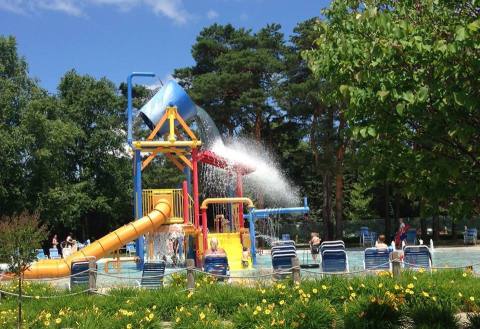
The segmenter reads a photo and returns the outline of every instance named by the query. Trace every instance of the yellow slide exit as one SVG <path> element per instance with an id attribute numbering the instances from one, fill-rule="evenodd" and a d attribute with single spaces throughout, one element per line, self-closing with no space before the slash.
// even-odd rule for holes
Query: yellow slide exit
<path id="1" fill-rule="evenodd" d="M 227 255 L 229 266 L 231 271 L 236 271 L 244 269 L 241 263 L 243 249 L 239 233 L 208 233 L 208 239 L 215 238 L 219 241 L 219 248 L 223 248 Z M 249 263 L 249 269 L 251 266 L 250 261 Z"/>
<path id="2" fill-rule="evenodd" d="M 171 211 L 171 205 L 168 201 L 161 199 L 150 213 L 143 217 L 119 228 L 87 246 L 76 252 L 64 259 L 55 259 L 41 260 L 32 264 L 24 274 L 24 278 L 42 278 L 61 277 L 70 275 L 71 271 L 71 263 L 75 260 L 85 260 L 93 257 L 97 260 L 105 256 L 109 253 L 120 248 L 129 242 L 148 232 L 154 231 L 162 225 L 170 215 Z"/>

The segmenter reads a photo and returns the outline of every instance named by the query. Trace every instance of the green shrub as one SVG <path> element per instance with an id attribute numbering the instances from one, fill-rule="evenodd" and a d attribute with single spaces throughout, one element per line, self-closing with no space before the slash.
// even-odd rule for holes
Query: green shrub
<path id="1" fill-rule="evenodd" d="M 232 325 L 221 320 L 218 314 L 210 307 L 199 307 L 195 305 L 194 307 L 184 306 L 178 307 L 176 310 L 175 317 L 173 321 L 173 329 L 223 329 L 232 328 Z"/>
<path id="2" fill-rule="evenodd" d="M 391 295 L 387 296 L 375 297 L 361 297 L 356 301 L 346 304 L 345 307 L 344 320 L 345 328 L 354 329 L 392 329 L 401 327 L 403 318 L 401 309 L 403 303 L 401 299 Z"/>
<path id="3" fill-rule="evenodd" d="M 423 328 L 440 329 L 449 328 L 454 329 L 459 327 L 459 323 L 455 316 L 456 311 L 452 304 L 449 300 L 439 300 L 424 296 L 416 299 L 415 301 L 412 300 L 409 304 L 407 312 L 408 316 L 412 319 L 415 324 L 416 328 Z"/>

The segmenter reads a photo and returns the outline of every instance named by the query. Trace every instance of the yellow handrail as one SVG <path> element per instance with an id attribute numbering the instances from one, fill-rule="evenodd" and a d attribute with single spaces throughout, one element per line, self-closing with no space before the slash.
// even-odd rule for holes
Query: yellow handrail
<path id="1" fill-rule="evenodd" d="M 254 208 L 254 204 L 250 198 L 242 197 L 231 197 L 229 198 L 208 198 L 203 201 L 200 208 L 203 209 L 207 209 L 209 204 L 215 204 L 234 203 L 246 203 L 248 208 Z"/>

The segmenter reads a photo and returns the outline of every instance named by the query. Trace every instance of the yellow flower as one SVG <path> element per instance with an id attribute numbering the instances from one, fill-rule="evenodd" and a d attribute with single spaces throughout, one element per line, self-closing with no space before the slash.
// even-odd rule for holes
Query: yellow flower
<path id="1" fill-rule="evenodd" d="M 424 273 L 425 271 L 425 269 L 424 268 L 420 268 L 418 272 L 420 273 Z"/>
<path id="2" fill-rule="evenodd" d="M 422 295 L 425 297 L 429 297 L 429 293 L 428 293 L 424 291 L 422 291 Z"/>
<path id="3" fill-rule="evenodd" d="M 458 294 L 459 297 L 463 297 L 462 293 L 460 291 Z"/>
<path id="4" fill-rule="evenodd" d="M 35 299 L 38 299 L 36 300 L 40 299 L 40 296 L 35 296 Z"/>
<path id="5" fill-rule="evenodd" d="M 180 317 L 177 317 L 175 320 L 176 323 L 179 323 L 180 321 Z"/>
<path id="6" fill-rule="evenodd" d="M 365 285 L 362 283 L 360 286 L 363 288 L 365 288 Z"/>
<path id="7" fill-rule="evenodd" d="M 151 319 L 150 320 L 154 318 L 154 314 L 152 313 L 151 313 L 147 316 Z"/>
<path id="8" fill-rule="evenodd" d="M 436 302 L 437 300 L 435 296 L 432 296 L 432 300 Z"/>
<path id="9" fill-rule="evenodd" d="M 285 301 L 284 300 L 280 300 L 279 303 L 280 305 L 284 305 L 285 303 Z"/>
<path id="10" fill-rule="evenodd" d="M 268 315 L 272 312 L 268 309 L 267 309 L 263 312 L 267 315 Z"/>
<path id="11" fill-rule="evenodd" d="M 409 283 L 407 286 L 407 288 L 411 289 L 415 288 L 414 287 L 413 283 Z"/>
<path id="12" fill-rule="evenodd" d="M 202 311 L 199 315 L 200 319 L 200 320 L 204 320 L 206 316 L 205 315 Z"/>
<path id="13" fill-rule="evenodd" d="M 325 290 L 327 289 L 327 286 L 326 285 L 322 285 L 322 289 Z"/>
<path id="14" fill-rule="evenodd" d="M 378 286 L 378 288 L 382 288 L 383 287 L 383 283 L 380 283 Z"/>
<path id="15" fill-rule="evenodd" d="M 193 292 L 189 292 L 189 295 L 188 293 L 187 298 L 191 298 L 191 297 L 193 294 Z"/>
<path id="16" fill-rule="evenodd" d="M 353 298 L 357 297 L 356 296 L 356 293 L 354 292 L 352 292 L 350 296 Z"/>
<path id="17" fill-rule="evenodd" d="M 318 290 L 315 288 L 311 291 L 315 294 L 317 294 Z"/>
<path id="18" fill-rule="evenodd" d="M 153 305 L 152 308 L 154 310 L 158 307 L 155 305 Z"/>
<path id="19" fill-rule="evenodd" d="M 51 317 L 51 313 L 47 313 L 45 316 L 47 320 L 48 319 Z"/>
<path id="20" fill-rule="evenodd" d="M 349 290 L 353 290 L 353 287 L 351 286 L 348 287 Z"/>
<path id="21" fill-rule="evenodd" d="M 128 329 L 132 329 L 132 324 L 128 323 L 126 327 Z"/>
<path id="22" fill-rule="evenodd" d="M 467 277 L 467 273 L 463 273 L 462 275 L 463 277 Z"/>
<path id="23" fill-rule="evenodd" d="M 256 309 L 253 313 L 253 315 L 257 315 L 258 313 L 258 311 Z"/>
<path id="24" fill-rule="evenodd" d="M 261 306 L 257 306 L 256 309 L 259 313 L 260 312 L 262 311 L 262 307 Z"/>
<path id="25" fill-rule="evenodd" d="M 266 299 L 262 299 L 262 303 L 267 303 Z"/>
<path id="26" fill-rule="evenodd" d="M 401 289 L 399 285 L 397 284 L 395 284 L 394 289 L 396 290 L 400 290 Z"/>
<path id="27" fill-rule="evenodd" d="M 472 295 L 469 299 L 471 300 L 469 301 L 473 301 L 471 302 L 475 301 L 475 299 Z"/>
<path id="28" fill-rule="evenodd" d="M 417 280 L 417 277 L 415 276 L 412 277 L 414 278 L 412 279 Z"/>
<path id="29" fill-rule="evenodd" d="M 56 324 L 60 324 L 62 321 L 62 319 L 61 318 L 57 318 L 55 321 Z"/>
<path id="30" fill-rule="evenodd" d="M 47 326 L 51 325 L 49 324 L 51 323 L 47 320 L 48 321 L 44 321 L 44 325 Z"/>

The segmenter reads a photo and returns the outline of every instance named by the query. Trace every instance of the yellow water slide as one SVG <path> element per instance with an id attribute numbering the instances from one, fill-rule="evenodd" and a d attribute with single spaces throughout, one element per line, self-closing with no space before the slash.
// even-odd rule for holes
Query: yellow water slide
<path id="1" fill-rule="evenodd" d="M 64 259 L 55 259 L 41 260 L 33 264 L 24 274 L 26 278 L 47 278 L 68 276 L 71 272 L 71 261 L 91 259 L 93 257 L 97 260 L 105 256 L 112 251 L 116 250 L 144 234 L 155 230 L 161 226 L 167 219 L 170 215 L 171 211 L 171 205 L 168 201 L 161 199 L 150 213 L 143 217 L 127 224 L 85 247 Z"/>
<path id="2" fill-rule="evenodd" d="M 208 235 L 209 239 L 215 238 L 219 241 L 218 247 L 224 249 L 227 255 L 229 266 L 231 271 L 237 271 L 246 269 L 242 265 L 242 254 L 243 250 L 241 241 L 239 233 L 234 232 L 232 233 L 211 233 Z M 252 268 L 250 262 L 248 268 Z"/>

